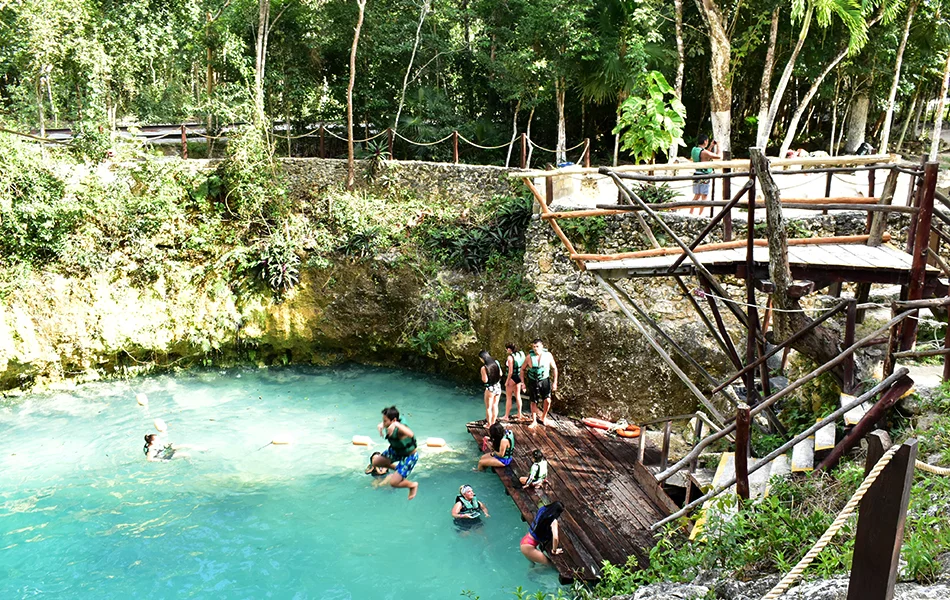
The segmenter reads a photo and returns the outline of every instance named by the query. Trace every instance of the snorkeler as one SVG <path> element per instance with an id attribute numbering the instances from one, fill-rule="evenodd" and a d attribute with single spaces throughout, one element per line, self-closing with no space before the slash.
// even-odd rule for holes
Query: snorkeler
<path id="1" fill-rule="evenodd" d="M 145 444 L 143 450 L 148 461 L 153 462 L 171 460 L 174 456 L 185 457 L 189 455 L 179 452 L 179 448 L 168 442 L 167 444 L 163 435 L 155 433 L 144 435 Z"/>
<path id="2" fill-rule="evenodd" d="M 476 521 L 479 521 L 481 516 L 490 517 L 487 507 L 482 502 L 478 500 L 473 489 L 470 485 L 462 485 L 459 489 L 459 494 L 453 507 L 451 513 L 455 521 L 456 525 L 463 527 L 474 525 Z"/>
<path id="3" fill-rule="evenodd" d="M 413 499 L 416 495 L 419 483 L 408 481 L 408 477 L 418 461 L 417 441 L 412 430 L 400 420 L 399 412 L 394 405 L 382 410 L 382 422 L 378 424 L 378 433 L 390 443 L 390 447 L 383 452 L 372 457 L 372 464 L 377 467 L 383 467 L 387 469 L 395 468 L 395 472 L 388 475 L 386 479 L 392 487 L 409 488 L 408 500 Z"/>
<path id="4" fill-rule="evenodd" d="M 375 452 L 371 455 L 370 464 L 365 468 L 365 473 L 371 475 L 375 478 L 386 476 L 389 472 L 389 469 L 385 467 L 379 467 L 375 466 L 373 462 L 376 456 L 381 456 L 381 452 Z"/>

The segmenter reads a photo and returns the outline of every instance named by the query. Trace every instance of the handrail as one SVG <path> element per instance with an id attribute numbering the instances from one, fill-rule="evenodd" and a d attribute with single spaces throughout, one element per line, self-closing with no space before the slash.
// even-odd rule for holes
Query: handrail
<path id="1" fill-rule="evenodd" d="M 909 372 L 906 368 L 902 367 L 870 389 L 855 400 L 836 410 L 775 450 L 747 469 L 749 475 L 763 467 L 798 443 L 807 438 L 820 428 L 835 420 L 848 411 L 862 404 L 885 389 L 890 387 Z M 686 505 L 679 511 L 655 523 L 650 527 L 653 531 L 678 518 L 685 515 L 694 508 L 709 499 L 719 495 L 736 483 L 736 478 L 734 477 L 713 490 Z"/>

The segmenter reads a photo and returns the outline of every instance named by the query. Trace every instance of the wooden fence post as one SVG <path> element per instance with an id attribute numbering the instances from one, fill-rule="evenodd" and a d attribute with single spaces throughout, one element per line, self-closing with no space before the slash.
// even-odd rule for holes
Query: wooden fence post
<path id="1" fill-rule="evenodd" d="M 846 323 L 844 347 L 849 347 L 854 344 L 857 315 L 856 300 L 852 298 L 848 300 L 846 319 Z M 855 365 L 854 356 L 853 354 L 847 358 L 843 364 L 843 392 L 847 394 L 851 394 L 854 388 L 854 369 Z"/>
<path id="2" fill-rule="evenodd" d="M 523 131 L 520 135 L 521 156 L 520 165 L 520 169 L 526 169 L 527 163 L 527 144 L 526 135 Z"/>
<path id="3" fill-rule="evenodd" d="M 732 211 L 730 210 L 723 216 L 723 241 L 731 241 L 733 236 Z M 731 177 L 728 177 L 723 180 L 723 191 L 724 199 L 731 200 Z M 731 150 L 723 150 L 723 160 L 727 161 L 732 159 Z M 724 169 L 724 172 L 731 173 L 731 169 Z"/>
<path id="4" fill-rule="evenodd" d="M 671 429 L 672 421 L 666 421 L 664 427 L 661 455 L 661 471 L 666 470 L 668 463 L 670 445 L 671 435 Z"/>
<path id="5" fill-rule="evenodd" d="M 187 137 L 185 124 L 181 124 L 181 135 L 182 157 L 184 159 L 188 159 Z"/>
<path id="6" fill-rule="evenodd" d="M 585 138 L 584 143 L 585 141 L 585 150 L 583 160 L 583 165 L 586 169 L 590 167 L 590 138 Z"/>
<path id="7" fill-rule="evenodd" d="M 456 129 L 453 133 L 453 160 L 454 164 L 458 164 L 459 160 L 459 150 L 458 143 L 459 135 Z"/>
<path id="8" fill-rule="evenodd" d="M 392 160 L 394 159 L 393 151 L 394 135 L 392 128 L 387 128 L 388 142 L 388 147 L 389 159 Z"/>
<path id="9" fill-rule="evenodd" d="M 856 530 L 852 565 L 847 600 L 892 600 L 894 593 L 905 522 L 917 452 L 917 439 L 910 439 L 896 453 L 863 498 L 859 506 L 859 515 Z M 869 444 L 867 471 L 877 459 L 871 451 L 873 445 Z"/>
<path id="10" fill-rule="evenodd" d="M 830 198 L 831 189 L 833 178 L 833 172 L 828 172 L 826 176 L 825 193 L 824 198 Z M 822 215 L 827 215 L 829 210 L 825 209 L 822 211 Z"/>
<path id="11" fill-rule="evenodd" d="M 921 200 L 919 204 L 912 256 L 912 263 L 907 295 L 907 300 L 918 300 L 922 298 L 932 222 L 938 166 L 938 162 L 927 162 L 924 171 Z M 917 326 L 917 319 L 905 319 L 901 328 L 901 337 L 900 350 L 909 350 L 913 348 L 916 340 Z"/>
<path id="12" fill-rule="evenodd" d="M 736 415 L 735 446 L 735 466 L 737 495 L 744 500 L 748 500 L 750 496 L 748 473 L 749 437 L 750 433 L 749 428 L 751 419 L 750 414 L 750 406 L 745 403 L 741 403 L 737 406 Z"/>
<path id="13" fill-rule="evenodd" d="M 325 126 L 322 122 L 320 127 L 319 142 L 319 154 L 320 158 L 326 158 L 325 149 Z"/>

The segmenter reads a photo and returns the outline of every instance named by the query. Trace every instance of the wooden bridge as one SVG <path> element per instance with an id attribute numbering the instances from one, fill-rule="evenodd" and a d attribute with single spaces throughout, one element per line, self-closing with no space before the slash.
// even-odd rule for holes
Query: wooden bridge
<path id="1" fill-rule="evenodd" d="M 559 500 L 565 505 L 565 511 L 560 520 L 560 544 L 564 552 L 552 557 L 562 584 L 577 579 L 589 582 L 598 579 L 602 563 L 607 560 L 616 565 L 626 564 L 628 557 L 634 557 L 642 567 L 648 564 L 649 551 L 654 544 L 651 525 L 678 509 L 639 460 L 637 440 L 609 436 L 604 432 L 591 429 L 572 419 L 548 415 L 555 425 L 529 429 L 526 423 L 505 423 L 515 436 L 515 455 L 510 467 L 494 469 L 528 524 L 532 522 L 539 505 Z M 549 465 L 547 484 L 543 490 L 522 490 L 518 477 L 528 475 L 532 463 L 531 451 L 541 449 Z M 479 444 L 487 431 L 483 420 L 466 425 Z"/>

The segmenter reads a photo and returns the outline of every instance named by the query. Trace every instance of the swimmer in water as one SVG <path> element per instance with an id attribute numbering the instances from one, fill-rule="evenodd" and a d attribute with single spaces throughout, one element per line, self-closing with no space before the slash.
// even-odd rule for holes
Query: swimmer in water
<path id="1" fill-rule="evenodd" d="M 381 456 L 381 452 L 375 452 L 371 455 L 371 459 L 369 465 L 365 468 L 365 473 L 370 475 L 376 478 L 385 476 L 389 473 L 389 469 L 385 467 L 379 467 L 374 464 L 374 460 L 376 456 Z"/>
<path id="2" fill-rule="evenodd" d="M 174 456 L 183 457 L 188 457 L 187 454 L 179 452 L 180 448 L 166 441 L 163 435 L 156 433 L 144 435 L 145 445 L 143 450 L 148 461 L 151 462 L 166 461 L 171 460 Z"/>
<path id="3" fill-rule="evenodd" d="M 481 517 L 483 514 L 486 518 L 490 518 L 487 507 L 482 502 L 478 500 L 473 489 L 470 485 L 462 485 L 459 489 L 459 493 L 456 497 L 451 513 L 455 523 L 460 529 L 469 529 L 481 523 Z"/>

